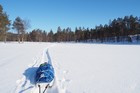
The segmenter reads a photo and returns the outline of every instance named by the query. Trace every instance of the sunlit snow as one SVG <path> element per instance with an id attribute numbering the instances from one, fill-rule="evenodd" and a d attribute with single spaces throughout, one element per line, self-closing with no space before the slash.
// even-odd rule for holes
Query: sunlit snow
<path id="1" fill-rule="evenodd" d="M 31 42 L 19 43 L 14 42 L 8 43 L 2 43 L 1 41 L 0 46 L 0 85 L 1 83 L 0 92 L 3 93 L 38 93 L 38 88 L 35 84 L 34 78 L 35 76 L 35 72 L 40 64 L 46 61 L 50 61 L 55 69 L 55 82 L 52 88 L 48 88 L 46 93 L 140 93 L 140 58 L 139 60 L 140 52 L 140 45 L 134 45 L 124 44 L 126 45 L 118 44 L 101 44 L 67 43 L 35 43 Z"/>

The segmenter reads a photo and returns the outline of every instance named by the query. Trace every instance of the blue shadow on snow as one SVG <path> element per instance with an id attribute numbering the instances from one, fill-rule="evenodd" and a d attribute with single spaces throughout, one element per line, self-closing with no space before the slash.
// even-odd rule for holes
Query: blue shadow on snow
<path id="1" fill-rule="evenodd" d="M 36 72 L 38 68 L 39 67 L 31 67 L 27 69 L 26 69 L 24 73 L 22 74 L 25 75 L 26 79 L 25 84 L 23 84 L 24 87 L 26 85 L 26 81 L 29 80 L 31 84 L 35 84 L 35 80 Z"/>
<path id="2" fill-rule="evenodd" d="M 31 67 L 27 69 L 26 69 L 24 73 L 22 74 L 25 76 L 25 80 L 21 87 L 24 88 L 20 91 L 18 92 L 21 93 L 22 93 L 29 89 L 33 88 L 33 86 L 30 86 L 25 89 L 24 89 L 28 81 L 32 84 L 34 85 L 35 84 L 35 80 L 36 72 L 38 68 L 39 67 Z"/>

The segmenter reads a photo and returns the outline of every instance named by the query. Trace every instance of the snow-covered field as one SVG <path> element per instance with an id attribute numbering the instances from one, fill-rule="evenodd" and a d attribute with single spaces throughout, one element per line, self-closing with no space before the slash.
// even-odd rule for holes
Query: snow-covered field
<path id="1" fill-rule="evenodd" d="M 93 44 L 71 43 L 36 43 L 26 42 L 22 44 L 19 44 L 15 42 L 9 43 L 2 43 L 1 41 L 0 46 L 0 82 L 1 86 L 0 89 L 0 93 L 38 93 L 38 89 L 35 85 L 34 78 L 36 69 L 42 62 L 46 61 L 50 61 L 54 67 L 55 71 L 55 82 L 53 87 L 48 89 L 46 93 L 140 93 L 140 45 L 124 45 L 102 44 Z"/>

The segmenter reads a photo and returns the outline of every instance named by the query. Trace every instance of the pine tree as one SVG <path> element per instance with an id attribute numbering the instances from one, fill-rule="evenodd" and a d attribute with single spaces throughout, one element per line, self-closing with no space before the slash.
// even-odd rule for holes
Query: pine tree
<path id="1" fill-rule="evenodd" d="M 54 40 L 54 34 L 52 30 L 51 29 L 47 36 L 48 38 L 48 42 L 53 42 Z"/>
<path id="2" fill-rule="evenodd" d="M 8 14 L 7 16 L 6 12 L 3 11 L 3 8 L 0 4 L 0 40 L 4 40 L 6 43 L 7 33 L 7 32 L 10 28 L 10 20 L 8 18 Z"/>
<path id="3" fill-rule="evenodd" d="M 19 17 L 17 17 L 14 22 L 13 25 L 13 29 L 16 29 L 18 36 L 18 42 L 20 43 L 21 40 L 22 42 L 24 38 L 25 30 L 24 21 Z"/>

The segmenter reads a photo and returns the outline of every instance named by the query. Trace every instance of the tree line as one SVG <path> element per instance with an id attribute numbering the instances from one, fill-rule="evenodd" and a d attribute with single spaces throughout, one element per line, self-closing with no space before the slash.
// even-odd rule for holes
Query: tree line
<path id="1" fill-rule="evenodd" d="M 140 17 L 138 18 L 137 16 L 135 17 L 132 15 L 128 16 L 123 17 L 125 18 L 118 18 L 111 21 L 110 19 L 109 24 L 102 25 L 102 24 L 94 28 L 88 29 L 90 28 L 78 27 L 80 28 L 76 27 L 75 30 L 76 31 L 72 31 L 70 27 L 65 28 L 63 29 L 59 26 L 57 29 L 56 33 L 54 33 L 51 29 L 48 33 L 45 31 L 39 30 L 39 29 L 31 31 L 32 32 L 27 33 L 27 41 L 31 41 L 50 42 L 67 42 L 71 41 L 80 42 L 120 42 L 125 41 L 132 42 L 132 38 L 136 38 L 134 39 L 138 41 L 140 40 Z"/>
<path id="2" fill-rule="evenodd" d="M 127 16 L 122 17 L 124 18 L 118 18 L 113 20 L 109 20 L 109 24 L 105 24 L 105 25 L 100 24 L 99 26 L 95 26 L 95 28 L 88 28 L 80 27 L 76 27 L 74 31 L 69 27 L 65 28 L 61 28 L 60 25 L 57 29 L 57 31 L 52 31 L 54 30 L 47 31 L 39 29 L 35 29 L 29 32 L 25 31 L 30 27 L 30 23 L 28 20 L 24 20 L 19 17 L 16 18 L 13 23 L 8 19 L 8 15 L 3 10 L 2 6 L 0 4 L 0 40 L 3 41 L 16 41 L 21 42 L 25 41 L 40 42 L 68 42 L 72 41 L 79 42 L 120 42 L 125 41 L 132 42 L 132 37 L 136 37 L 135 38 L 138 42 L 140 39 L 140 17 L 135 16 L 135 18 L 133 15 Z M 16 31 L 16 33 L 8 32 L 9 29 L 12 29 Z M 12 25 L 12 28 L 9 27 Z"/>

